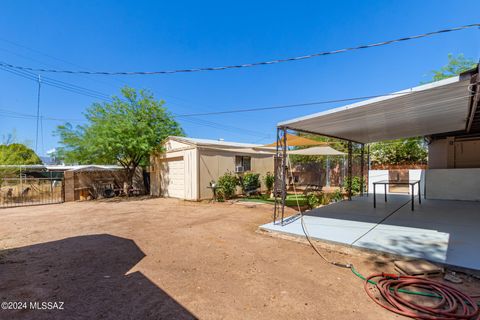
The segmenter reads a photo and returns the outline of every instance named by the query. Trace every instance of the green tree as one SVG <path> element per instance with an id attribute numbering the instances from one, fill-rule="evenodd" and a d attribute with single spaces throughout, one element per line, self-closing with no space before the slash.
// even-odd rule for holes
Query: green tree
<path id="1" fill-rule="evenodd" d="M 448 56 L 448 63 L 444 66 L 436 70 L 431 71 L 432 77 L 431 82 L 437 81 L 455 76 L 461 73 L 469 70 L 475 67 L 477 64 L 474 60 L 465 58 L 463 54 L 459 54 L 456 56 L 450 53 Z"/>
<path id="2" fill-rule="evenodd" d="M 165 101 L 157 101 L 149 91 L 141 90 L 137 92 L 134 88 L 124 87 L 121 91 L 123 98 L 113 97 L 111 103 L 93 103 L 86 111 L 85 116 L 88 124 L 75 127 L 69 124 L 58 126 L 56 133 L 60 138 L 60 147 L 57 155 L 68 163 L 90 164 L 94 163 L 101 164 L 119 164 L 125 168 L 127 175 L 127 181 L 131 186 L 136 167 L 148 165 L 150 154 L 161 151 L 161 144 L 169 135 L 185 135 L 179 124 L 163 105 Z"/>
<path id="3" fill-rule="evenodd" d="M 41 160 L 35 152 L 30 148 L 24 144 L 20 143 L 9 143 L 0 145 L 0 165 L 27 165 L 42 164 Z"/>
<path id="4" fill-rule="evenodd" d="M 427 150 L 426 145 L 422 138 L 409 138 L 407 139 L 402 139 L 389 141 L 385 141 L 372 144 L 370 150 L 372 164 L 425 164 L 427 161 Z"/>
<path id="5" fill-rule="evenodd" d="M 17 175 L 19 171 L 19 167 L 9 167 L 15 165 L 30 165 L 41 164 L 42 162 L 36 153 L 30 148 L 24 144 L 20 143 L 11 143 L 16 140 L 11 136 L 8 137 L 5 144 L 0 144 L 0 165 L 7 165 L 7 167 L 0 167 L 0 186 L 2 185 L 5 178 L 11 176 Z"/>

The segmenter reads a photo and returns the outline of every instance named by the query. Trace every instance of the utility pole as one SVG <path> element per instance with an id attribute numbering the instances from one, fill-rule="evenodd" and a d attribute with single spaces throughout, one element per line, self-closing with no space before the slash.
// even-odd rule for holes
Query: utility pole
<path id="1" fill-rule="evenodd" d="M 36 131 L 35 148 L 35 152 L 39 151 L 38 150 L 38 141 L 39 127 L 40 109 L 40 102 L 41 84 L 41 78 L 39 74 L 37 79 L 38 85 L 37 104 L 36 124 Z"/>

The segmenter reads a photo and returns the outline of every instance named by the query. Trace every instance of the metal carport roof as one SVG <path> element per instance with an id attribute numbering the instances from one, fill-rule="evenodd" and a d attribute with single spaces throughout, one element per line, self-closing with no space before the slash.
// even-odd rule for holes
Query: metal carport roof
<path id="1" fill-rule="evenodd" d="M 367 143 L 379 141 L 452 132 L 466 129 L 470 111 L 472 96 L 472 70 L 465 74 L 386 95 L 302 117 L 278 123 L 278 127 L 330 136 L 362 143 Z"/>

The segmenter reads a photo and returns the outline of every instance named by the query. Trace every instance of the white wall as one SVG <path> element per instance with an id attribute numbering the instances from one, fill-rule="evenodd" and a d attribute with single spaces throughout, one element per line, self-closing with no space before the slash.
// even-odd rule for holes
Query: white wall
<path id="1" fill-rule="evenodd" d="M 426 187 L 427 199 L 463 200 L 472 201 L 480 201 L 480 168 L 472 168 L 470 169 L 431 169 L 426 171 Z"/>
<path id="2" fill-rule="evenodd" d="M 373 194 L 373 182 L 377 182 L 383 180 L 388 180 L 389 176 L 388 174 L 388 170 L 369 170 L 368 173 L 368 192 Z M 377 184 L 376 191 L 379 195 L 384 193 L 384 187 Z M 388 192 L 388 187 L 387 189 L 387 194 Z"/>
<path id="3" fill-rule="evenodd" d="M 373 182 L 377 182 L 383 180 L 389 180 L 389 170 L 369 170 L 368 175 L 368 192 L 373 194 Z M 424 170 L 420 169 L 409 169 L 409 180 L 420 180 L 420 189 L 423 194 L 424 189 L 425 179 L 425 175 Z M 376 185 L 376 194 L 384 194 L 385 190 L 384 185 Z M 414 194 L 418 196 L 418 183 L 414 187 Z M 391 193 L 387 185 L 387 194 Z"/>

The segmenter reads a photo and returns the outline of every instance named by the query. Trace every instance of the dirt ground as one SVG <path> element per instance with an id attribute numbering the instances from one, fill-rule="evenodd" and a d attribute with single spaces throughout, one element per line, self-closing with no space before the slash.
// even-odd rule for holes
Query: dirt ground
<path id="1" fill-rule="evenodd" d="M 299 319 L 395 319 L 400 317 L 387 312 L 369 300 L 363 289 L 363 283 L 348 270 L 327 265 L 305 244 L 275 237 L 256 231 L 259 225 L 270 221 L 272 210 L 270 205 L 249 206 L 225 203 L 193 203 L 170 199 L 145 199 L 114 202 L 93 201 L 18 208 L 0 209 L 0 301 L 6 302 L 57 302 L 57 308 L 63 301 L 63 310 L 34 310 L 30 305 L 22 310 L 0 310 L 0 319 Z M 349 254 L 326 252 L 331 259 L 353 263 L 364 275 L 377 271 L 393 271 L 388 259 L 365 253 Z M 476 284 L 467 282 L 467 287 L 473 288 Z"/>

